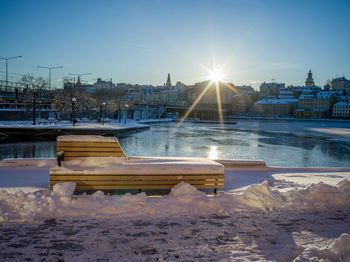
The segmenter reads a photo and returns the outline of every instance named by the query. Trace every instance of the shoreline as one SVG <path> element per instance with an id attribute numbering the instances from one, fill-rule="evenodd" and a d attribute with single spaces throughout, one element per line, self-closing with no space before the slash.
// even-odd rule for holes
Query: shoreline
<path id="1" fill-rule="evenodd" d="M 156 123 L 169 122 L 173 119 L 147 119 L 139 121 L 128 120 L 126 124 L 119 123 L 118 121 L 112 121 L 103 125 L 95 123 L 79 123 L 74 126 L 66 121 L 56 124 L 37 125 L 33 126 L 29 121 L 0 121 L 0 141 L 22 138 L 28 139 L 29 138 L 55 138 L 60 135 L 90 135 L 113 136 L 118 136 L 130 133 L 146 130 L 150 128 L 149 124 Z"/>
<path id="2" fill-rule="evenodd" d="M 337 122 L 350 123 L 350 120 L 344 119 L 319 119 L 311 118 L 309 119 L 301 118 L 285 117 L 287 118 L 277 117 L 250 117 L 242 116 L 244 117 L 236 116 L 231 116 L 226 119 L 239 120 L 267 120 L 272 121 L 270 120 L 281 121 L 291 121 L 310 122 Z"/>

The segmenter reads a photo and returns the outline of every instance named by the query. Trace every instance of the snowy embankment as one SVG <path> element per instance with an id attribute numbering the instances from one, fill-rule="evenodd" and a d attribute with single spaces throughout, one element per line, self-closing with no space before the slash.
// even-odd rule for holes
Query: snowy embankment
<path id="1" fill-rule="evenodd" d="M 145 119 L 140 121 L 136 121 L 131 119 L 124 121 L 119 122 L 118 120 L 112 119 L 108 120 L 103 124 L 95 121 L 87 122 L 79 122 L 74 125 L 74 127 L 70 121 L 52 122 L 53 123 L 45 122 L 45 124 L 39 122 L 34 126 L 31 121 L 0 121 L 0 127 L 7 128 L 20 128 L 53 129 L 68 129 L 66 128 L 73 129 L 114 129 L 118 130 L 139 127 L 144 127 L 149 123 L 168 122 L 175 121 L 169 118 L 164 119 Z"/>
<path id="2" fill-rule="evenodd" d="M 208 195 L 185 183 L 181 183 L 174 187 L 167 196 L 150 197 L 143 193 L 135 195 L 128 194 L 110 196 L 98 191 L 91 195 L 73 195 L 75 183 L 56 184 L 53 191 L 47 190 L 48 170 L 54 160 L 35 160 L 21 161 L 23 167 L 18 167 L 18 162 L 4 161 L 0 165 L 0 236 L 0 259 L 4 261 L 32 259 L 40 258 L 55 261 L 95 261 L 99 259 L 106 261 L 142 261 L 155 260 L 230 261 L 238 259 L 246 260 L 275 261 L 350 261 L 350 175 L 349 170 L 332 169 L 302 170 L 295 171 L 262 167 L 256 168 L 230 168 L 225 171 L 226 179 L 225 190 L 216 195 Z M 17 183 L 15 188 L 11 180 L 25 181 L 24 168 L 28 172 L 32 169 L 26 181 Z"/>
<path id="3" fill-rule="evenodd" d="M 174 187 L 169 195 L 158 197 L 148 197 L 144 192 L 136 195 L 126 194 L 122 196 L 106 196 L 102 191 L 98 191 L 91 195 L 73 196 L 75 184 L 70 182 L 55 185 L 53 191 L 41 190 L 30 193 L 19 191 L 15 193 L 9 193 L 5 190 L 0 191 L 0 221 L 23 222 L 35 222 L 52 218 L 84 217 L 103 218 L 116 216 L 120 218 L 145 218 L 150 217 L 155 218 L 174 217 L 187 215 L 198 216 L 212 214 L 228 215 L 234 212 L 263 210 L 262 211 L 292 210 L 299 211 L 306 210 L 323 211 L 350 208 L 350 180 L 342 180 L 336 187 L 322 183 L 313 184 L 301 189 L 297 189 L 286 192 L 280 192 L 271 188 L 268 181 L 249 186 L 242 194 L 228 194 L 222 193 L 214 197 L 197 190 L 195 187 L 183 182 Z"/>

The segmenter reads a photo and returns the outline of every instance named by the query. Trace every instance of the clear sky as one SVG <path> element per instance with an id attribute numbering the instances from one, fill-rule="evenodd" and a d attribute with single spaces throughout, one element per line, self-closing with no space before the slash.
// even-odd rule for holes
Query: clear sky
<path id="1" fill-rule="evenodd" d="M 35 68 L 39 66 L 65 66 L 52 72 L 53 85 L 61 86 L 57 81 L 70 73 L 93 73 L 82 78 L 93 82 L 98 76 L 103 79 L 112 78 L 114 82 L 161 85 L 166 82 L 167 73 L 171 74 L 172 82 L 181 81 L 188 85 L 204 80 L 207 73 L 204 67 L 211 68 L 214 63 L 224 68 L 225 80 L 237 85 L 250 84 L 257 88 L 262 81 L 271 81 L 284 82 L 288 85 L 302 85 L 310 68 L 314 74 L 314 80 L 317 85 L 323 86 L 327 80 L 339 76 L 350 77 L 350 1 L 292 0 L 196 0 L 139 0 L 111 1 L 97 0 L 93 1 L 15 0 L 0 0 L 0 57 L 23 56 L 19 59 L 8 61 L 10 81 L 26 73 L 48 78 L 48 70 Z M 5 79 L 5 62 L 0 60 L 0 79 Z"/>

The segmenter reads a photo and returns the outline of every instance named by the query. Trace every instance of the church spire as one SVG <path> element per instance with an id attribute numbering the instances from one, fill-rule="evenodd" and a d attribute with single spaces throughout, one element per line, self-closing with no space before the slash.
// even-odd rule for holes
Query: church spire
<path id="1" fill-rule="evenodd" d="M 312 86 L 316 86 L 314 84 L 312 73 L 310 68 L 308 75 L 308 76 L 305 82 L 305 86 L 310 86 L 308 87 Z"/>
<path id="2" fill-rule="evenodd" d="M 171 85 L 170 73 L 168 73 L 166 85 L 166 87 L 170 87 Z"/>

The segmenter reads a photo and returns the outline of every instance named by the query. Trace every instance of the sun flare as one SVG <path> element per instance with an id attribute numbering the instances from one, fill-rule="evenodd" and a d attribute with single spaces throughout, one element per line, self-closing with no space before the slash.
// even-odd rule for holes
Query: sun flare
<path id="1" fill-rule="evenodd" d="M 223 81 L 224 75 L 221 69 L 216 68 L 214 69 L 210 71 L 209 72 L 209 76 L 208 74 L 209 80 L 210 80 L 217 83 Z"/>

